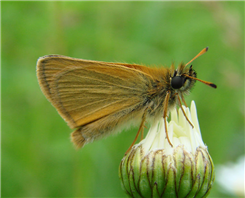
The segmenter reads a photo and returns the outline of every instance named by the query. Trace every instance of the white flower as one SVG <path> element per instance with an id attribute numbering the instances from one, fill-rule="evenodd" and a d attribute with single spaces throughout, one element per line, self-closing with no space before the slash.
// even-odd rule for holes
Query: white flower
<path id="1" fill-rule="evenodd" d="M 224 165 L 218 165 L 216 168 L 216 179 L 219 184 L 222 188 L 222 192 L 226 192 L 231 195 L 234 196 L 245 197 L 245 170 L 244 172 L 245 164 L 245 156 L 243 156 L 236 162 L 238 163 L 232 163 L 230 162 Z"/>
<path id="2" fill-rule="evenodd" d="M 183 145 L 185 149 L 189 152 L 193 154 L 195 153 L 197 147 L 201 146 L 202 148 L 206 148 L 205 144 L 204 144 L 202 139 L 198 121 L 195 103 L 192 100 L 191 107 L 191 111 L 184 106 L 182 106 L 187 116 L 191 122 L 194 126 L 194 128 L 188 123 L 180 108 L 178 111 L 178 116 L 175 108 L 171 112 L 171 120 L 168 124 L 167 128 L 169 137 L 173 145 L 173 147 L 170 146 L 167 140 L 164 125 L 164 119 L 156 120 L 150 129 L 145 139 L 140 142 L 146 153 L 151 150 L 158 149 L 165 149 L 166 154 L 173 154 L 174 149 L 179 145 Z"/>
<path id="3" fill-rule="evenodd" d="M 195 104 L 192 100 L 191 109 L 182 106 L 188 118 L 195 128 L 193 128 L 184 116 L 180 108 L 178 114 L 177 114 L 176 110 L 171 111 L 171 120 L 167 126 L 169 138 L 173 145 L 173 147 L 170 146 L 166 138 L 164 123 L 164 119 L 155 120 L 146 137 L 140 143 L 135 145 L 122 160 L 119 169 L 119 174 L 124 190 L 132 197 L 187 197 L 206 197 L 211 189 L 214 179 L 214 168 L 212 160 L 202 139 L 198 122 Z"/>

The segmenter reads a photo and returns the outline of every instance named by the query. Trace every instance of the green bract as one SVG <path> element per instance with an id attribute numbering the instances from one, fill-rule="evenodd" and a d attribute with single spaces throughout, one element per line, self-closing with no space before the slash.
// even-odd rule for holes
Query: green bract
<path id="1" fill-rule="evenodd" d="M 147 198 L 154 197 L 179 198 L 183 197 L 187 198 L 198 197 L 206 197 L 211 189 L 214 179 L 214 165 L 205 145 L 202 140 L 197 117 L 195 103 L 192 102 L 191 107 L 191 111 L 187 108 L 183 107 L 187 116 L 194 126 L 193 129 L 179 109 L 179 118 L 176 111 L 171 111 L 171 120 L 168 124 L 168 131 L 173 147 L 169 145 L 165 137 L 164 119 L 157 120 L 149 130 L 146 138 L 132 148 L 122 160 L 119 169 L 119 176 L 123 187 L 129 196 L 134 197 L 142 197 Z"/>

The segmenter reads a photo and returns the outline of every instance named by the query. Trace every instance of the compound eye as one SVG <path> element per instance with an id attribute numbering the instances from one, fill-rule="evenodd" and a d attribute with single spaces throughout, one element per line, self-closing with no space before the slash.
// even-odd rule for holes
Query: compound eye
<path id="1" fill-rule="evenodd" d="M 184 77 L 178 76 L 174 76 L 171 81 L 171 84 L 172 88 L 177 89 L 181 88 L 183 86 L 184 82 Z"/>

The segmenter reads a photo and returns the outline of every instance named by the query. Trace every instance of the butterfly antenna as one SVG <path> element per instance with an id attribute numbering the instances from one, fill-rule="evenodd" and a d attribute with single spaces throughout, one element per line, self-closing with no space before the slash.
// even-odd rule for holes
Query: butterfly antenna
<path id="1" fill-rule="evenodd" d="M 213 88 L 217 88 L 218 87 L 214 84 L 210 82 L 206 81 L 193 77 L 186 74 L 182 74 L 187 77 L 201 82 Z"/>
<path id="2" fill-rule="evenodd" d="M 185 67 L 188 65 L 197 58 L 208 51 L 208 47 L 205 48 L 199 52 L 196 56 L 185 65 Z"/>

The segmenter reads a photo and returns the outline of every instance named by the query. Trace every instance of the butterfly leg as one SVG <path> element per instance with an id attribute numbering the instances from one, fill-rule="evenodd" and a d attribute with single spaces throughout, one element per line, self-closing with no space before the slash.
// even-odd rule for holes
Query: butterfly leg
<path id="1" fill-rule="evenodd" d="M 188 107 L 184 99 L 183 93 L 179 94 L 181 95 L 181 98 L 185 106 Z"/>
<path id="2" fill-rule="evenodd" d="M 144 136 L 144 130 L 142 130 L 141 133 L 141 140 L 143 140 Z M 145 128 L 147 129 L 147 126 L 145 124 L 144 127 Z"/>
<path id="3" fill-rule="evenodd" d="M 165 128 L 166 137 L 167 139 L 169 144 L 173 147 L 173 146 L 169 138 L 167 130 L 167 112 L 168 108 L 167 110 L 168 106 L 168 102 L 170 97 L 170 91 L 167 91 L 167 93 L 164 100 L 164 111 L 163 115 Z"/>
<path id="4" fill-rule="evenodd" d="M 134 140 L 126 152 L 125 155 L 129 152 L 137 140 L 140 133 L 141 131 L 143 135 L 143 133 L 145 120 L 146 119 L 146 115 L 148 108 L 146 108 L 143 114 L 141 123 L 138 131 Z"/>
<path id="5" fill-rule="evenodd" d="M 191 122 L 188 118 L 182 106 L 181 101 L 179 95 L 180 94 L 177 94 L 177 98 L 179 103 L 179 105 L 186 119 L 192 127 L 193 128 L 194 128 L 193 124 Z M 182 100 L 183 100 L 185 105 L 187 106 L 185 102 L 182 97 L 181 95 Z"/>

